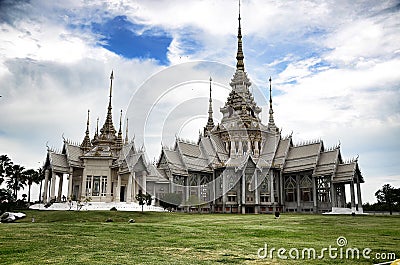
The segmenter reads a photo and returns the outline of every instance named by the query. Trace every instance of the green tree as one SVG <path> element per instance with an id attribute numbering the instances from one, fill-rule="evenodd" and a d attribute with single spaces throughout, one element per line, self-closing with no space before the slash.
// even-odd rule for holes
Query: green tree
<path id="1" fill-rule="evenodd" d="M 40 182 L 39 173 L 39 172 L 33 169 L 28 169 L 23 172 L 24 176 L 25 179 L 28 186 L 28 197 L 27 202 L 30 203 L 31 193 L 31 187 L 33 183 L 39 184 L 38 183 Z"/>
<path id="2" fill-rule="evenodd" d="M 9 177 L 12 165 L 12 162 L 10 158 L 6 155 L 1 155 L 0 158 L 0 185 L 5 181 L 7 177 Z"/>
<path id="3" fill-rule="evenodd" d="M 44 171 L 42 167 L 41 167 L 37 170 L 38 174 L 38 180 L 40 184 L 39 191 L 39 197 L 38 201 L 41 202 L 42 200 L 42 187 L 43 181 L 45 178 L 45 176 Z"/>
<path id="4" fill-rule="evenodd" d="M 11 191 L 7 189 L 0 189 L 0 214 L 1 214 L 6 211 L 10 211 L 13 203 L 14 202 L 14 198 Z"/>
<path id="5" fill-rule="evenodd" d="M 141 190 L 139 190 L 139 192 L 135 197 L 139 204 L 140 205 L 142 206 L 142 211 L 143 213 L 143 208 L 145 204 L 150 205 L 151 205 L 151 203 L 152 199 L 150 194 L 143 194 Z"/>
<path id="6" fill-rule="evenodd" d="M 7 186 L 13 193 L 13 197 L 17 199 L 17 195 L 18 191 L 24 187 L 26 181 L 24 173 L 24 167 L 19 165 L 14 165 L 16 164 L 12 165 L 9 178 L 7 182 Z"/>
<path id="7" fill-rule="evenodd" d="M 390 213 L 392 216 L 393 208 L 396 206 L 400 205 L 400 188 L 397 188 L 397 189 L 393 187 L 389 184 L 388 184 L 383 185 L 375 194 L 375 195 L 378 201 L 378 204 L 386 205 L 389 209 Z"/>

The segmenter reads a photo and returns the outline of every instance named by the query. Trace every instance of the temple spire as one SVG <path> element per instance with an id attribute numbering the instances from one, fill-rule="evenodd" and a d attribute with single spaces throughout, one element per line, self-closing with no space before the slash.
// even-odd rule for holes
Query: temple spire
<path id="1" fill-rule="evenodd" d="M 129 141 L 128 132 L 128 117 L 126 120 L 126 126 L 125 139 L 125 143 L 126 145 Z"/>
<path id="2" fill-rule="evenodd" d="M 272 79 L 271 77 L 269 78 L 270 90 L 269 109 L 269 119 L 268 128 L 271 130 L 275 130 L 276 132 L 276 126 L 274 122 L 273 114 L 272 99 Z"/>
<path id="3" fill-rule="evenodd" d="M 212 102 L 212 79 L 210 76 L 209 82 L 210 80 L 209 97 L 209 102 L 208 119 L 207 124 L 205 128 L 204 129 L 204 134 L 205 136 L 207 131 L 211 132 L 211 131 L 214 127 L 213 117 Z"/>
<path id="4" fill-rule="evenodd" d="M 101 130 L 100 129 L 101 135 L 99 136 L 105 140 L 109 141 L 109 140 L 113 141 L 115 139 L 115 135 L 116 131 L 113 124 L 112 117 L 112 89 L 114 76 L 113 75 L 113 71 L 111 72 L 110 81 L 110 86 L 109 101 L 107 113 L 106 120 Z"/>
<path id="5" fill-rule="evenodd" d="M 118 147 L 122 147 L 123 142 L 122 137 L 122 111 L 121 109 L 120 115 L 119 128 L 118 135 L 116 141 L 116 143 Z"/>
<path id="6" fill-rule="evenodd" d="M 236 58 L 237 60 L 236 69 L 244 71 L 244 62 L 243 60 L 244 58 L 242 46 L 242 42 L 241 25 L 240 6 L 240 0 L 239 1 L 239 10 L 238 23 L 239 21 L 238 33 L 237 37 L 238 41 L 237 55 Z"/>
<path id="7" fill-rule="evenodd" d="M 98 136 L 99 132 L 99 117 L 97 117 L 96 130 L 96 136 Z"/>
<path id="8" fill-rule="evenodd" d="M 81 146 L 82 150 L 86 151 L 90 150 L 91 144 L 89 133 L 89 120 L 90 110 L 88 110 L 87 119 L 87 126 L 84 139 L 83 140 Z"/>

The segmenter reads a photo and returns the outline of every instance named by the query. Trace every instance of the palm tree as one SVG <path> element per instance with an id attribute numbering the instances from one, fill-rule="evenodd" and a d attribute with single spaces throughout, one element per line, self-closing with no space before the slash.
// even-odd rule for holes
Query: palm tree
<path id="1" fill-rule="evenodd" d="M 33 169 L 28 169 L 23 172 L 24 178 L 26 179 L 28 187 L 28 197 L 27 202 L 30 203 L 30 201 L 31 187 L 33 183 L 38 183 L 40 182 L 39 177 L 39 172 Z"/>
<path id="2" fill-rule="evenodd" d="M 24 187 L 26 181 L 25 177 L 23 173 L 24 169 L 24 167 L 19 165 L 12 165 L 10 175 L 9 181 L 8 179 L 7 183 L 7 187 L 13 191 L 13 195 L 17 200 L 17 191 Z"/>
<path id="3" fill-rule="evenodd" d="M 39 184 L 40 182 L 39 195 L 39 204 L 42 200 L 42 184 L 45 177 L 43 168 L 41 166 L 40 169 L 39 167 L 37 171 L 38 173 L 38 181 L 34 183 L 36 183 Z"/>
<path id="4" fill-rule="evenodd" d="M 13 164 L 10 158 L 6 155 L 1 155 L 0 158 L 0 185 L 4 182 L 5 178 L 9 176 L 10 174 L 12 164 Z"/>

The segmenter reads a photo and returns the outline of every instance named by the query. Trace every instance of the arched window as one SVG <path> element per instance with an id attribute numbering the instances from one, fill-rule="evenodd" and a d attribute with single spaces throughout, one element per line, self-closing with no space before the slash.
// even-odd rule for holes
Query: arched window
<path id="1" fill-rule="evenodd" d="M 234 176 L 230 176 L 229 178 L 228 187 L 230 189 L 232 189 L 234 187 L 235 181 Z"/>
<path id="2" fill-rule="evenodd" d="M 303 176 L 300 182 L 300 187 L 301 201 L 307 202 L 312 201 L 312 181 L 309 176 Z"/>
<path id="3" fill-rule="evenodd" d="M 296 200 L 296 182 L 294 178 L 292 177 L 290 177 L 286 179 L 285 184 L 285 198 L 287 202 L 295 202 Z"/>
<path id="4" fill-rule="evenodd" d="M 208 199 L 209 192 L 208 190 L 209 176 L 205 175 L 202 175 L 200 181 L 200 195 L 201 199 L 206 200 Z"/>

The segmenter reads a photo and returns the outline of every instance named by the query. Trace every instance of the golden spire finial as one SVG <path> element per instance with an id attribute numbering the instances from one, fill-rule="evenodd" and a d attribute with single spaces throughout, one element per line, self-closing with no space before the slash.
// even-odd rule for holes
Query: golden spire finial
<path id="1" fill-rule="evenodd" d="M 243 62 L 244 56 L 242 46 L 242 42 L 241 25 L 240 6 L 240 0 L 239 1 L 239 10 L 238 23 L 239 21 L 238 33 L 237 37 L 238 41 L 238 46 L 236 60 L 237 58 L 237 64 L 236 66 L 237 70 L 241 70 L 244 71 L 244 60 Z"/>

